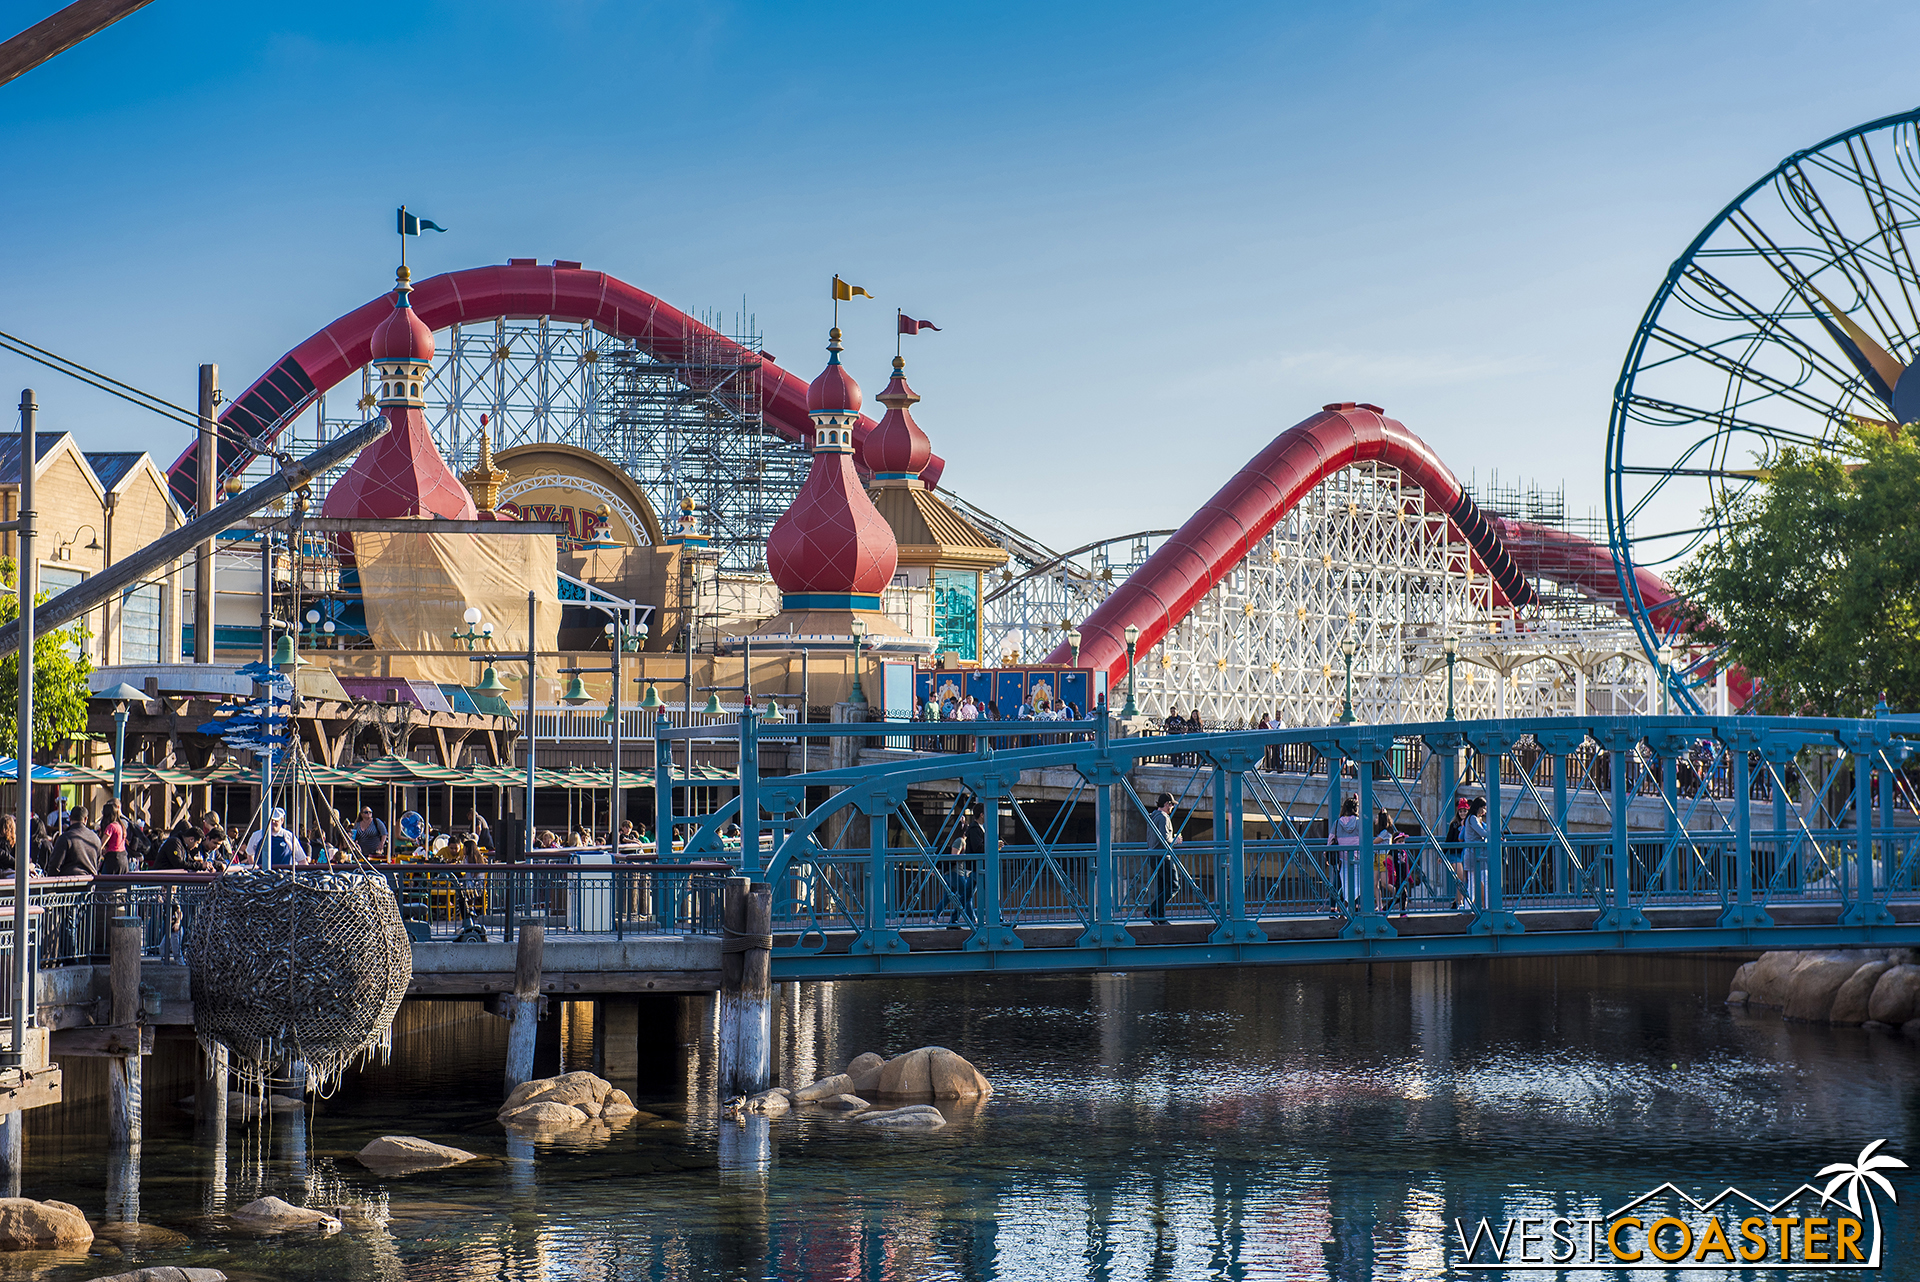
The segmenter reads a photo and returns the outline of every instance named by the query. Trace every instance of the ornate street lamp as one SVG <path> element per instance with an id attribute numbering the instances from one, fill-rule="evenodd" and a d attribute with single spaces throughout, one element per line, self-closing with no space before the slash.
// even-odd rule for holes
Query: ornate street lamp
<path id="1" fill-rule="evenodd" d="M 867 627 L 863 620 L 855 618 L 849 624 L 853 642 L 853 681 L 849 702 L 853 704 L 864 704 L 868 702 L 863 690 L 861 680 L 861 653 L 862 643 Z"/>
<path id="2" fill-rule="evenodd" d="M 1660 715 L 1665 716 L 1669 715 L 1669 699 L 1672 665 L 1674 658 L 1674 651 L 1672 645 L 1664 644 L 1657 649 L 1657 669 L 1660 685 Z"/>
<path id="3" fill-rule="evenodd" d="M 116 804 L 120 801 L 122 792 L 125 730 L 129 715 L 129 704 L 137 700 L 144 705 L 146 697 L 144 692 L 124 682 L 92 696 L 93 699 L 113 702 L 112 715 L 115 729 L 112 795 Z"/>
<path id="4" fill-rule="evenodd" d="M 1122 711 L 1123 719 L 1137 718 L 1139 714 L 1135 696 L 1135 686 L 1134 669 L 1139 630 L 1134 624 L 1127 624 L 1123 633 L 1126 644 L 1127 656 L 1127 699 Z"/>
<path id="5" fill-rule="evenodd" d="M 1343 710 L 1339 720 L 1341 724 L 1352 724 L 1356 719 L 1353 712 L 1352 699 L 1352 672 L 1353 660 L 1358 648 L 1353 637 L 1350 635 L 1343 639 L 1340 648 L 1345 661 L 1345 694 Z"/>
<path id="6" fill-rule="evenodd" d="M 1450 635 L 1442 641 L 1447 674 L 1447 699 L 1445 721 L 1456 720 L 1454 696 L 1455 665 L 1458 657 L 1458 639 Z"/>
<path id="7" fill-rule="evenodd" d="M 1074 667 L 1079 666 L 1082 635 L 1081 631 L 1076 628 L 1067 630 L 1066 637 L 1071 648 L 1071 662 Z"/>
<path id="8" fill-rule="evenodd" d="M 451 639 L 465 643 L 467 650 L 472 651 L 477 643 L 491 638 L 494 626 L 490 623 L 481 625 L 482 611 L 476 606 L 469 606 L 464 612 L 463 617 L 466 627 L 463 631 L 457 630 L 450 634 Z"/>

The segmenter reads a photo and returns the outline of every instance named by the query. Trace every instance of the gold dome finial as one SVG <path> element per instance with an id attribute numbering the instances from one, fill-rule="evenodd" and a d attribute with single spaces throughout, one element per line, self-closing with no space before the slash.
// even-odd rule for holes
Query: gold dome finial
<path id="1" fill-rule="evenodd" d="M 474 467 L 461 475 L 460 479 L 473 497 L 477 507 L 482 511 L 494 511 L 499 507 L 501 489 L 510 477 L 509 471 L 494 464 L 489 433 L 483 421 L 480 433 L 479 457 Z"/>

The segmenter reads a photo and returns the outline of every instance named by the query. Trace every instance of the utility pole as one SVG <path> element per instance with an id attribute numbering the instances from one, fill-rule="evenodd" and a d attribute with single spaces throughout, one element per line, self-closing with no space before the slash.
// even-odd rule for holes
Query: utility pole
<path id="1" fill-rule="evenodd" d="M 13 939 L 14 945 L 13 1004 L 10 1053 L 14 1065 L 25 1065 L 25 1038 L 29 1012 L 35 1009 L 33 966 L 26 964 L 30 924 L 27 846 L 32 816 L 31 787 L 33 728 L 33 672 L 35 585 L 35 521 L 33 479 L 36 456 L 37 405 L 33 390 L 25 389 L 20 399 L 19 496 L 16 576 L 18 595 L 18 618 L 23 645 L 18 663 L 16 818 Z M 17 1131 L 8 1135 L 11 1169 L 18 1170 Z"/>
<path id="2" fill-rule="evenodd" d="M 202 364 L 199 368 L 198 414 L 200 419 L 197 456 L 198 516 L 212 511 L 217 495 L 217 435 L 214 418 L 219 400 L 217 364 Z M 200 663 L 212 663 L 216 597 L 215 544 L 211 537 L 197 547 L 195 565 L 195 631 L 194 660 Z"/>

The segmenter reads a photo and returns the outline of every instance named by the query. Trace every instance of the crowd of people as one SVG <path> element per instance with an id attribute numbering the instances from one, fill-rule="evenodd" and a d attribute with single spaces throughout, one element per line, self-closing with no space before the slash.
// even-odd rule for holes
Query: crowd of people
<path id="1" fill-rule="evenodd" d="M 1079 708 L 1067 700 L 1038 697 L 1018 703 L 1011 716 L 1005 716 L 996 700 L 981 701 L 971 694 L 949 693 L 944 700 L 930 696 L 922 708 L 922 721 L 961 724 L 983 722 L 1068 722 L 1081 720 L 1083 715 Z M 995 749 L 1029 746 L 1060 741 L 1073 736 L 1024 737 L 1019 735 L 995 734 L 989 738 Z M 972 752 L 982 733 L 977 731 L 936 740 L 930 745 L 940 751 Z"/>

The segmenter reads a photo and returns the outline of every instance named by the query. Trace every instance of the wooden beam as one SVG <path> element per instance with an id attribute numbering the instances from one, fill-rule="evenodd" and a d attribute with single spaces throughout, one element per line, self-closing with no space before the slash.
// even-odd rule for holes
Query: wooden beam
<path id="1" fill-rule="evenodd" d="M 52 1035 L 52 1054 L 58 1059 L 81 1057 L 117 1057 L 152 1054 L 156 1030 L 150 1025 L 99 1025 L 88 1027 L 57 1030 Z"/>
<path id="2" fill-rule="evenodd" d="M 571 531 L 561 522 L 460 520 L 429 518 L 340 518 L 306 517 L 300 523 L 301 530 L 319 533 L 389 532 L 398 533 L 536 535 L 571 536 Z M 276 519 L 255 519 L 245 523 L 250 529 L 286 529 L 285 517 Z"/>
<path id="3" fill-rule="evenodd" d="M 11 81 L 141 8 L 152 0 L 77 0 L 0 45 L 0 86 Z"/>
<path id="4" fill-rule="evenodd" d="M 571 972 L 542 974 L 539 984 L 540 992 L 572 1000 L 579 994 L 612 993 L 717 991 L 720 986 L 719 970 Z M 472 973 L 415 973 L 408 990 L 408 997 L 479 996 L 514 993 L 516 976 L 511 972 L 476 972 Z"/>
<path id="5" fill-rule="evenodd" d="M 10 1073 L 0 1076 L 0 1115 L 62 1102 L 62 1070 L 57 1064 L 28 1074 L 14 1076 Z"/>

